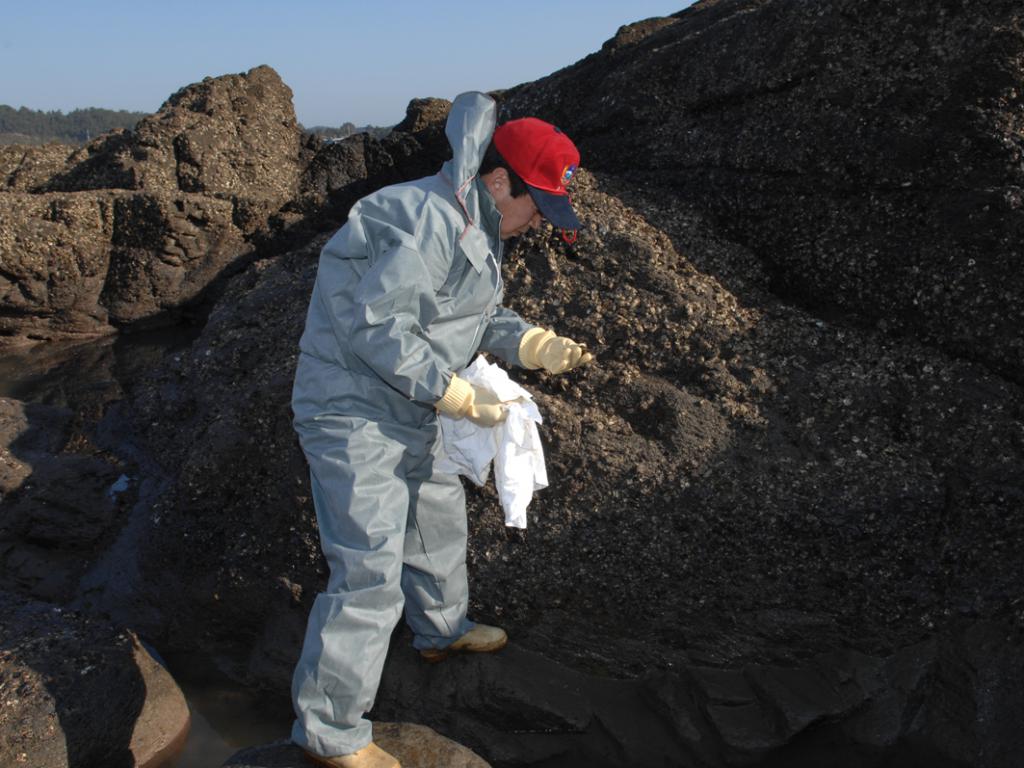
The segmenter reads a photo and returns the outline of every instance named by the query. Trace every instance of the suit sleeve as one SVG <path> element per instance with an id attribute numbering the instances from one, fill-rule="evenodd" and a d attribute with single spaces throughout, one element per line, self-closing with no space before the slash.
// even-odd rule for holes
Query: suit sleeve
<path id="1" fill-rule="evenodd" d="M 520 367 L 525 367 L 520 360 L 518 352 L 520 341 L 523 335 L 534 326 L 526 322 L 514 311 L 500 305 L 500 297 L 499 302 L 487 323 L 480 345 L 480 350 L 493 354 L 510 364 Z M 503 298 L 504 290 L 502 286 L 501 297 Z"/>
<path id="2" fill-rule="evenodd" d="M 428 247 L 428 254 L 414 235 L 391 226 L 384 221 L 363 216 L 358 223 L 364 230 L 365 242 L 372 242 L 373 255 L 370 265 L 355 290 L 351 326 L 348 334 L 352 352 L 389 385 L 412 400 L 432 404 L 442 398 L 451 378 L 451 373 L 437 357 L 424 336 L 424 331 L 437 316 L 436 287 L 450 267 L 452 256 L 451 244 L 445 246 L 440 235 L 429 239 L 437 247 Z"/>

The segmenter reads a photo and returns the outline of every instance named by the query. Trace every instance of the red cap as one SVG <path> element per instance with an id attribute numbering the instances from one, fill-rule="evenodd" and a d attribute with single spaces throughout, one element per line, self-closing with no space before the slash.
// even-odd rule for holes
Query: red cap
<path id="1" fill-rule="evenodd" d="M 581 226 L 572 207 L 566 187 L 579 164 L 580 155 L 572 141 L 555 126 L 540 119 L 530 117 L 509 121 L 497 127 L 492 138 L 497 149 L 510 166 L 528 185 L 530 193 L 542 214 L 554 225 L 566 230 L 578 230 Z"/>

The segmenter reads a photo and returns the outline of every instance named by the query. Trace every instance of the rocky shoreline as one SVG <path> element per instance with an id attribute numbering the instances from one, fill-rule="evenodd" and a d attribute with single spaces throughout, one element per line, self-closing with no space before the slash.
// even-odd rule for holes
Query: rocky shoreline
<path id="1" fill-rule="evenodd" d="M 599 363 L 565 378 L 517 372 L 541 405 L 551 487 L 534 500 L 526 533 L 504 528 L 493 488 L 469 489 L 471 613 L 507 627 L 514 643 L 497 656 L 424 667 L 397 632 L 374 716 L 384 721 L 420 723 L 465 745 L 496 767 L 821 765 L 1013 766 L 1023 748 L 1024 608 L 1024 395 L 1020 248 L 1024 12 L 1014 2 L 834 4 L 808 15 L 779 0 L 705 0 L 674 16 L 624 27 L 601 51 L 547 78 L 499 94 L 506 115 L 538 114 L 577 138 L 588 168 L 578 171 L 573 200 L 586 227 L 572 248 L 551 231 L 521 239 L 505 264 L 506 302 L 528 319 L 586 341 Z M 34 600 L 39 616 L 69 612 L 179 653 L 201 649 L 251 687 L 286 692 L 311 601 L 325 579 L 304 463 L 290 424 L 289 390 L 318 250 L 358 197 L 381 185 L 434 172 L 444 158 L 445 100 L 417 100 L 390 136 L 301 141 L 287 88 L 268 66 L 184 87 L 135 132 L 108 134 L 70 156 L 52 148 L 0 148 L 0 337 L 9 351 L 27 343 L 137 330 L 186 318 L 197 324 L 192 338 L 167 354 L 140 355 L 131 376 L 98 375 L 79 395 L 0 400 L 0 587 L 7 607 Z M 17 685 L 33 630 L 10 624 L 0 686 Z M 234 757 L 234 765 L 291 765 L 296 755 L 280 745 Z M 111 363 L 108 342 L 74 358 L 83 378 Z"/>

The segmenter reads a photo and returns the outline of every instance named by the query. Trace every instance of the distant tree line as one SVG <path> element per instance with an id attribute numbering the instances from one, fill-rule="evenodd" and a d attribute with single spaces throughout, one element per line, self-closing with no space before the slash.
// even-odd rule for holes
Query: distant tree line
<path id="1" fill-rule="evenodd" d="M 391 132 L 391 127 L 368 126 L 357 126 L 351 122 L 347 122 L 338 127 L 320 126 L 304 129 L 307 134 L 313 134 L 326 139 L 341 139 L 359 133 L 370 133 L 378 138 L 382 138 Z"/>
<path id="2" fill-rule="evenodd" d="M 76 109 L 66 114 L 59 110 L 51 111 L 32 110 L 25 107 L 17 109 L 7 105 L 0 105 L 0 144 L 38 144 L 55 141 L 72 144 L 81 144 L 115 128 L 132 128 L 149 113 L 110 110 L 99 108 Z M 316 126 L 304 131 L 329 139 L 338 139 L 365 132 L 380 138 L 390 133 L 391 127 L 367 126 L 357 126 L 349 121 L 338 127 Z"/>
<path id="3" fill-rule="evenodd" d="M 0 136 L 7 138 L 3 143 L 17 143 L 10 139 L 16 137 L 29 140 L 24 143 L 42 143 L 48 141 L 76 144 L 84 143 L 101 134 L 116 128 L 132 128 L 149 113 L 140 112 L 116 111 L 98 108 L 77 109 L 65 114 L 59 110 L 53 111 L 32 110 L 25 107 L 17 109 L 7 105 L 0 105 Z"/>

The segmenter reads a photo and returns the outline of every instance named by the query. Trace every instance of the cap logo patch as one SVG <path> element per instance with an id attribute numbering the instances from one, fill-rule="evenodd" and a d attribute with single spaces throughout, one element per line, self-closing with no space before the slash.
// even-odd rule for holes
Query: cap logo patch
<path id="1" fill-rule="evenodd" d="M 573 164 L 571 165 L 566 165 L 563 169 L 561 175 L 561 186 L 567 186 L 571 179 L 578 165 Z"/>

